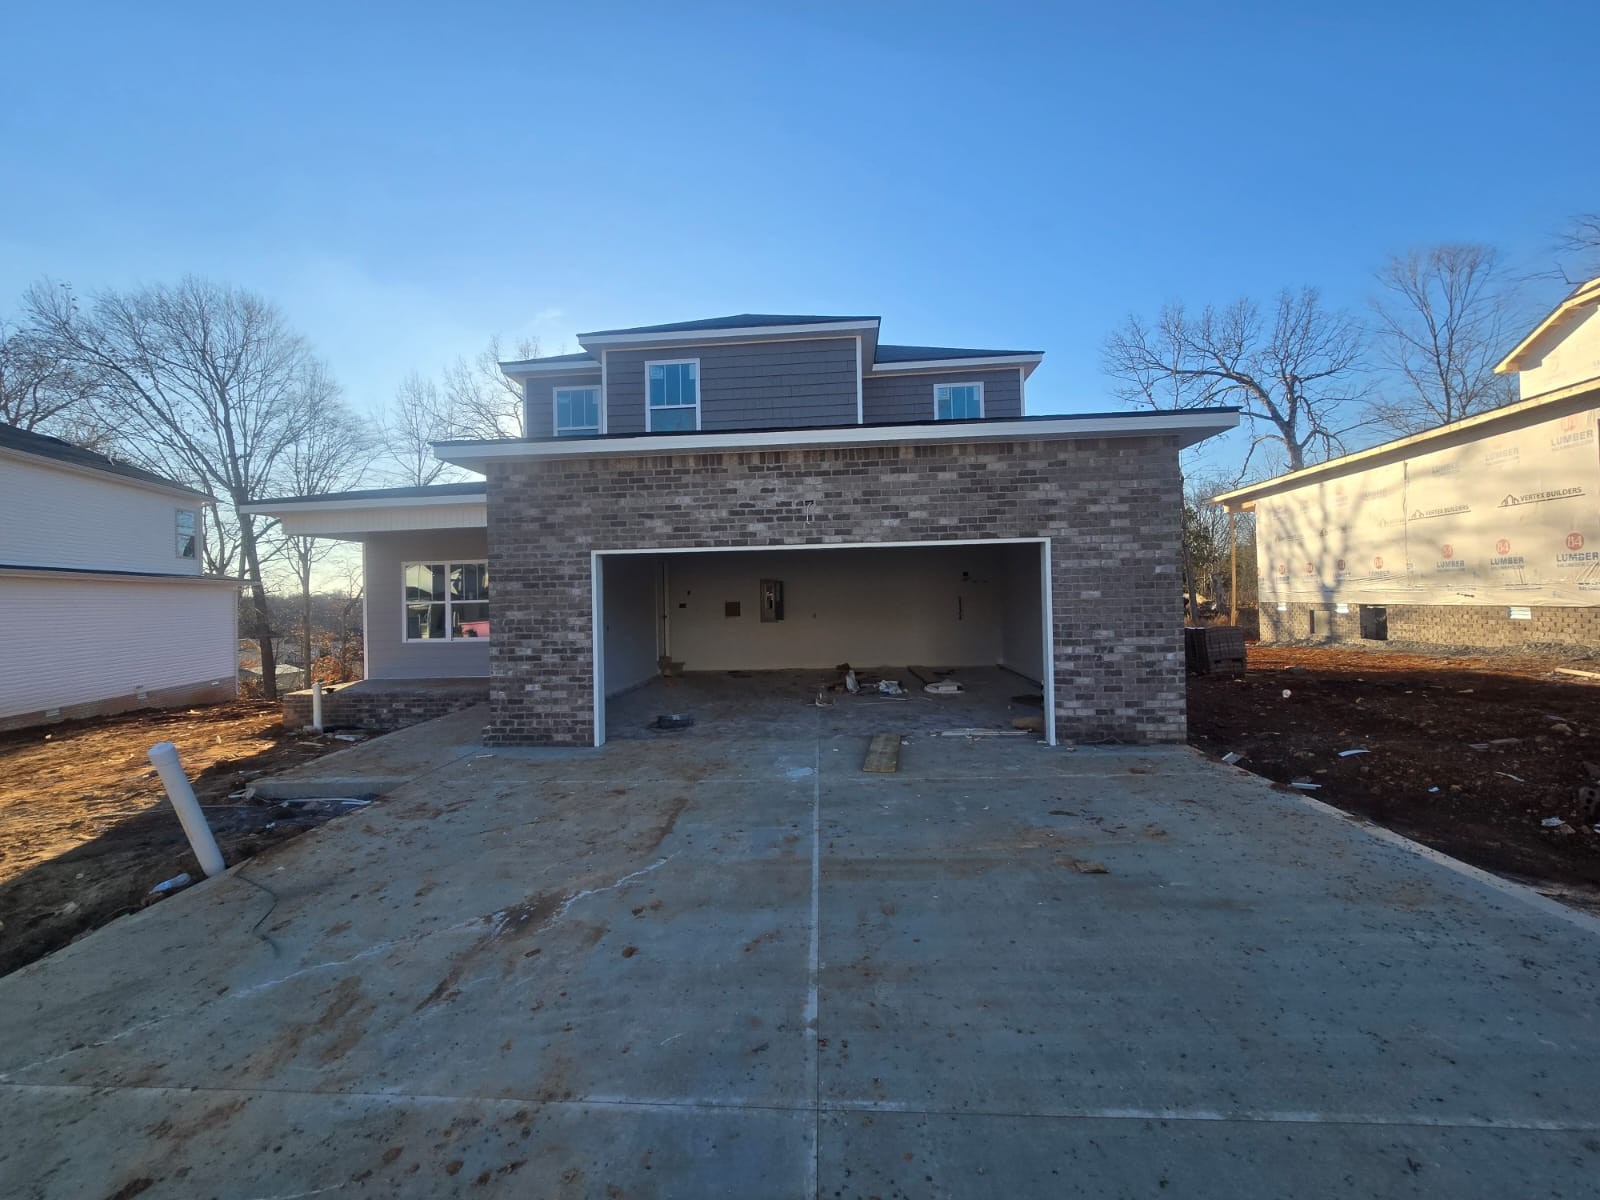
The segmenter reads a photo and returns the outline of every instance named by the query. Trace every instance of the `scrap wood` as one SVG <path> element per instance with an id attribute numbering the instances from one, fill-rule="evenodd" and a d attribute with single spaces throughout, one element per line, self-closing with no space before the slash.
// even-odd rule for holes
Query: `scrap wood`
<path id="1" fill-rule="evenodd" d="M 897 773 L 898 763 L 901 745 L 901 736 L 892 734 L 875 734 L 871 739 L 862 769 L 865 773 Z"/>
<path id="2" fill-rule="evenodd" d="M 918 682 L 925 685 L 933 682 L 934 678 L 933 672 L 925 668 L 920 668 L 913 666 L 908 666 L 907 670 Z"/>
<path id="3" fill-rule="evenodd" d="M 1555 673 L 1558 674 L 1594 680 L 1600 680 L 1600 673 L 1571 668 L 1555 668 Z"/>

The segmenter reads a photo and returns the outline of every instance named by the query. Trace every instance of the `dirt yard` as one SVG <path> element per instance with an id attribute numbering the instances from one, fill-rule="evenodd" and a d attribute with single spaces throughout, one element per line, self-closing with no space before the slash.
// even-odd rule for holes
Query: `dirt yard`
<path id="1" fill-rule="evenodd" d="M 341 740 L 285 733 L 277 704 L 241 702 L 192 710 L 153 710 L 62 724 L 0 735 L 0 846 L 0 974 L 5 974 L 144 904 L 152 886 L 186 871 L 197 881 L 202 876 L 145 752 L 156 742 L 172 741 L 177 747 L 225 857 L 230 864 L 326 820 L 330 813 L 251 802 L 240 794 L 257 775 L 276 772 L 349 744 Z"/>
<path id="2" fill-rule="evenodd" d="M 1579 788 L 1600 786 L 1600 683 L 1554 673 L 1561 665 L 1600 672 L 1600 664 L 1563 658 L 1447 657 L 1347 649 L 1250 646 L 1247 677 L 1190 677 L 1188 705 L 1191 743 L 1215 755 L 1242 753 L 1240 766 L 1286 785 L 1299 781 L 1319 785 L 1307 795 L 1358 814 L 1485 869 L 1550 886 L 1551 892 L 1589 907 L 1600 901 L 1600 811 L 1580 801 Z"/>

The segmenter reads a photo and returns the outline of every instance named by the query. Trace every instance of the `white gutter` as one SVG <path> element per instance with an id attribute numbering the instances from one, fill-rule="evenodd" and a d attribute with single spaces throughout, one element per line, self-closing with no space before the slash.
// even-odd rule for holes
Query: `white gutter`
<path id="1" fill-rule="evenodd" d="M 1034 354 L 905 361 L 875 365 L 869 374 L 874 377 L 908 373 L 979 368 L 1035 368 L 1042 362 L 1043 354 Z"/>
<path id="2" fill-rule="evenodd" d="M 434 442 L 435 455 L 444 461 L 465 466 L 484 462 L 599 457 L 637 457 L 678 453 L 710 453 L 809 447 L 1117 438 L 1177 434 L 1183 447 L 1236 427 L 1240 418 L 1235 411 L 1070 416 L 962 423 L 946 422 L 888 427 L 845 426 L 798 430 L 755 431 L 721 434 L 705 432 L 626 438 L 607 437 L 542 441 Z"/>
<path id="3" fill-rule="evenodd" d="M 589 362 L 542 362 L 538 360 L 522 360 L 499 363 L 500 370 L 509 377 L 520 378 L 534 375 L 593 374 L 601 371 L 601 364 L 598 360 Z"/>
<path id="4" fill-rule="evenodd" d="M 487 497 L 486 492 L 440 497 L 371 497 L 351 499 L 327 499 L 307 498 L 254 502 L 240 507 L 240 512 L 261 514 L 296 513 L 307 509 L 326 510 L 379 509 L 416 507 L 482 505 L 487 504 Z"/>

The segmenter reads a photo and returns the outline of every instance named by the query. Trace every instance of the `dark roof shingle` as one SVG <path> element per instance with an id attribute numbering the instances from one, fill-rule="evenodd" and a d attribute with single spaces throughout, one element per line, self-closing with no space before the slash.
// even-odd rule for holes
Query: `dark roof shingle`
<path id="1" fill-rule="evenodd" d="M 185 492 L 201 498 L 210 499 L 209 494 L 185 484 L 54 437 L 22 429 L 13 425 L 0 423 L 0 447 L 78 467 Z"/>
<path id="2" fill-rule="evenodd" d="M 592 331 L 577 335 L 581 338 L 618 335 L 712 331 L 742 328 L 756 328 L 791 325 L 810 325 L 846 322 L 875 322 L 881 320 L 878 316 L 843 315 L 750 314 L 745 313 L 707 319 L 634 327 Z"/>
<path id="3" fill-rule="evenodd" d="M 1022 356 L 1034 356 L 1043 352 L 1028 350 L 1008 350 L 879 344 L 874 355 L 875 364 L 887 365 L 900 362 L 971 358 Z"/>

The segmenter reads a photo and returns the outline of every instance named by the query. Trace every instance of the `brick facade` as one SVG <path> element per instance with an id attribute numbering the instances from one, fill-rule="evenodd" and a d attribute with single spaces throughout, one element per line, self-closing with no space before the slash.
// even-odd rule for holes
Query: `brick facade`
<path id="1" fill-rule="evenodd" d="M 1512 620 L 1505 605 L 1387 605 L 1388 641 L 1409 644 L 1498 649 L 1570 646 L 1591 651 L 1600 646 L 1600 607 L 1530 606 L 1532 620 Z M 1361 642 L 1368 647 L 1381 648 L 1384 642 L 1361 640 L 1359 604 L 1350 603 L 1348 614 L 1338 614 L 1333 603 L 1288 602 L 1281 613 L 1275 603 L 1265 601 L 1260 608 L 1261 638 L 1262 642 Z M 1311 612 L 1328 613 L 1329 637 L 1313 637 Z"/>
<path id="2" fill-rule="evenodd" d="M 493 463 L 488 473 L 489 541 L 495 591 L 489 744 L 588 745 L 593 735 L 591 552 L 627 549 L 813 545 L 1022 537 L 1051 538 L 1057 730 L 1064 739 L 1176 742 L 1185 736 L 1185 687 L 1177 539 L 1180 491 L 1176 440 L 1165 437 L 863 447 Z"/>
<path id="3" fill-rule="evenodd" d="M 378 731 L 392 731 L 487 702 L 488 681 L 399 681 L 367 680 L 352 684 L 335 686 L 325 691 L 323 703 L 324 728 L 355 728 Z M 297 730 L 311 725 L 312 695 L 308 689 L 284 695 L 282 702 L 285 727 Z"/>

